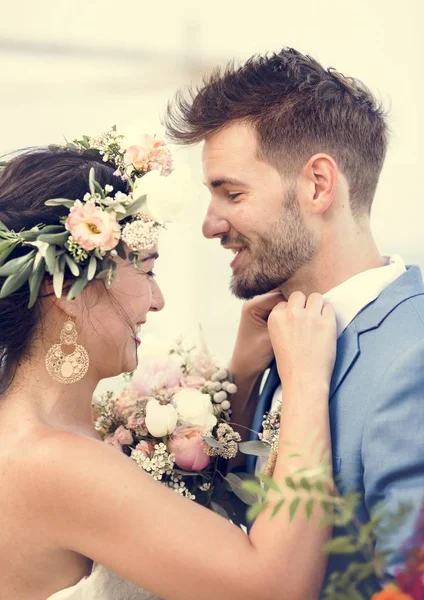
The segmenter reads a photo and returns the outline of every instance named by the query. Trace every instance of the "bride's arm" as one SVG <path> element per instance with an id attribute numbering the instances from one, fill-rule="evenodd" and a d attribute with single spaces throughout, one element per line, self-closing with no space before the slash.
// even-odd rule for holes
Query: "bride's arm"
<path id="1" fill-rule="evenodd" d="M 71 549 L 104 565 L 120 575 L 168 600 L 214 600 L 218 598 L 236 600 L 308 600 L 318 594 L 325 569 L 322 545 L 331 532 L 317 524 L 321 516 L 317 510 L 309 522 L 299 514 L 290 524 L 286 511 L 282 510 L 273 519 L 266 513 L 259 515 L 249 536 L 224 519 L 162 486 L 140 470 L 130 459 L 97 441 L 62 432 L 54 434 L 34 456 L 36 477 L 31 478 L 34 498 L 42 499 L 34 509 L 54 534 L 58 547 Z M 325 309 L 321 312 L 317 297 L 304 310 L 300 297 L 286 308 L 281 304 L 274 310 L 269 324 L 277 362 L 284 356 L 281 376 L 285 377 L 285 393 L 280 441 L 296 442 L 303 455 L 302 459 L 288 456 L 286 447 L 281 442 L 274 478 L 278 483 L 294 467 L 315 465 L 306 451 L 312 436 L 318 436 L 329 451 L 328 393 L 335 343 L 334 316 Z"/>

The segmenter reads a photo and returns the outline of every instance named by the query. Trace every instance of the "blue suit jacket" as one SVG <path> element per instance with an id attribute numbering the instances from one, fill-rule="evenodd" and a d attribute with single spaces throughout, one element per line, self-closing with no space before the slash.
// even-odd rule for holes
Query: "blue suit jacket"
<path id="1" fill-rule="evenodd" d="M 366 521 L 378 503 L 383 502 L 387 513 L 395 513 L 401 502 L 412 502 L 414 507 L 403 525 L 385 542 L 381 539 L 376 542 L 378 551 L 388 547 L 399 550 L 413 531 L 419 508 L 424 499 L 424 286 L 420 269 L 414 265 L 382 292 L 380 296 L 362 310 L 339 337 L 337 345 L 337 356 L 330 389 L 330 420 L 334 471 L 339 489 L 343 493 L 354 488 L 363 496 L 356 515 L 362 522 Z M 252 427 L 256 431 L 260 431 L 263 414 L 269 409 L 273 394 L 280 382 L 274 362 L 259 400 Z M 331 555 L 327 571 L 327 577 L 334 571 L 344 570 L 352 557 Z M 385 576 L 393 576 L 396 568 L 403 565 L 403 557 L 400 552 L 386 564 Z M 247 470 L 254 468 L 254 463 L 251 459 Z"/>

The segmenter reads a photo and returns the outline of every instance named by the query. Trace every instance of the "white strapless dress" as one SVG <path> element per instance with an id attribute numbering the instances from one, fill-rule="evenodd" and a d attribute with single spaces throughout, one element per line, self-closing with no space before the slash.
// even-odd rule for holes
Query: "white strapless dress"
<path id="1" fill-rule="evenodd" d="M 76 585 L 66 589 L 56 592 L 46 600 L 160 600 L 155 596 L 148 592 L 121 578 L 101 565 L 95 565 L 90 575 L 84 578 Z"/>

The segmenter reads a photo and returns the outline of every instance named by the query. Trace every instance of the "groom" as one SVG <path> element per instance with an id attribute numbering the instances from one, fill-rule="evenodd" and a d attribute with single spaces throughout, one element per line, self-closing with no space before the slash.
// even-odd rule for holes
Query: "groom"
<path id="1" fill-rule="evenodd" d="M 179 95 L 168 111 L 168 131 L 173 139 L 183 144 L 204 141 L 203 162 L 205 181 L 212 196 L 202 230 L 207 238 L 219 238 L 223 247 L 233 251 L 231 291 L 240 298 L 253 299 L 245 303 L 231 368 L 239 389 L 238 402 L 233 402 L 233 420 L 260 431 L 264 414 L 283 394 L 274 362 L 259 396 L 262 375 L 273 359 L 266 329 L 267 316 L 277 302 L 299 289 L 307 296 L 313 292 L 322 293 L 336 312 L 338 331 L 337 358 L 330 389 L 330 417 L 334 471 L 341 493 L 353 488 L 362 494 L 357 517 L 365 522 L 379 502 L 389 514 L 396 512 L 404 501 L 414 505 L 405 523 L 394 532 L 388 542 L 377 539 L 378 551 L 387 545 L 400 551 L 404 541 L 412 534 L 419 507 L 424 498 L 424 287 L 419 267 L 406 267 L 399 255 L 383 257 L 378 251 L 370 229 L 370 211 L 386 151 L 388 134 L 385 116 L 368 89 L 358 81 L 322 67 L 318 62 L 292 49 L 283 49 L 278 54 L 252 58 L 240 68 L 229 66 L 226 71 L 216 72 L 188 100 Z M 404 560 L 400 552 L 386 564 L 384 577 L 391 577 Z M 342 555 L 331 556 L 327 574 L 347 568 Z"/>

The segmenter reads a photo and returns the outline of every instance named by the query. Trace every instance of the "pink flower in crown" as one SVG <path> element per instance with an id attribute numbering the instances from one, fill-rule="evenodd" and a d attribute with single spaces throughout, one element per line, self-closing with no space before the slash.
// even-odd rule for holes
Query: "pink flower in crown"
<path id="1" fill-rule="evenodd" d="M 175 430 L 169 440 L 168 445 L 169 451 L 175 455 L 175 464 L 182 469 L 193 471 L 200 471 L 207 467 L 210 462 L 210 458 L 205 452 L 207 445 L 202 439 L 204 432 L 204 428 L 193 426 L 178 426 Z"/>
<path id="2" fill-rule="evenodd" d="M 157 392 L 161 392 L 170 388 L 179 387 L 182 376 L 182 372 L 178 364 L 169 356 L 163 357 L 145 357 L 137 370 L 133 376 L 132 381 L 132 387 L 137 393 L 146 396 L 150 396 Z"/>
<path id="3" fill-rule="evenodd" d="M 132 146 L 126 151 L 124 158 L 124 163 L 137 171 L 146 173 L 157 168 L 161 168 L 161 175 L 169 175 L 172 171 L 172 157 L 168 148 L 164 142 L 156 139 L 152 136 L 146 134 L 141 136 L 141 144 Z"/>
<path id="4" fill-rule="evenodd" d="M 90 251 L 98 248 L 102 251 L 109 251 L 116 247 L 119 241 L 121 234 L 121 229 L 114 212 L 106 212 L 96 205 L 94 202 L 90 201 L 84 203 L 79 200 L 76 200 L 65 223 L 66 228 L 71 234 L 74 240 L 86 251 Z"/>

